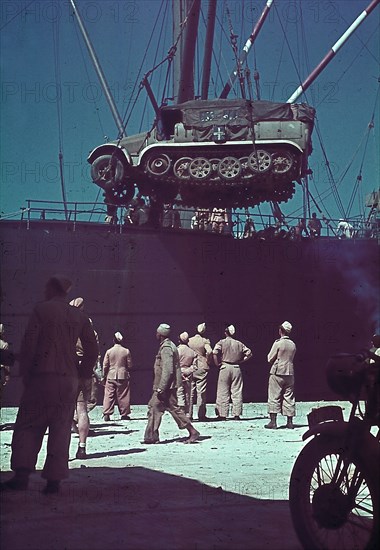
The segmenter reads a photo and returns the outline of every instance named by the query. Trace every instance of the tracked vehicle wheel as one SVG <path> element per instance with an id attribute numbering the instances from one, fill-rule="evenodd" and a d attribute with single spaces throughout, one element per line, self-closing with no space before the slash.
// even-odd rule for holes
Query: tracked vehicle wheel
<path id="1" fill-rule="evenodd" d="M 277 152 L 272 154 L 272 168 L 274 173 L 279 174 L 284 174 L 290 171 L 293 165 L 294 161 L 293 156 L 288 152 L 285 151 L 281 152 Z"/>
<path id="2" fill-rule="evenodd" d="M 250 169 L 255 173 L 263 173 L 269 171 L 271 167 L 272 163 L 271 155 L 265 150 L 258 149 L 251 154 L 248 159 L 248 164 Z"/>
<path id="3" fill-rule="evenodd" d="M 197 157 L 189 164 L 189 172 L 191 177 L 197 180 L 202 180 L 207 178 L 210 174 L 212 170 L 212 166 L 209 160 L 203 157 Z"/>
<path id="4" fill-rule="evenodd" d="M 148 172 L 154 176 L 163 176 L 169 171 L 171 164 L 170 158 L 165 154 L 161 154 L 158 156 L 149 158 L 146 164 L 146 168 Z"/>
<path id="5" fill-rule="evenodd" d="M 181 158 L 180 158 L 174 163 L 173 170 L 174 175 L 179 179 L 184 180 L 191 178 L 188 170 L 190 164 L 193 160 L 189 157 L 183 157 Z"/>
<path id="6" fill-rule="evenodd" d="M 223 179 L 230 180 L 236 179 L 240 175 L 242 168 L 240 161 L 236 157 L 229 156 L 222 159 L 219 163 L 217 169 L 218 173 Z"/>

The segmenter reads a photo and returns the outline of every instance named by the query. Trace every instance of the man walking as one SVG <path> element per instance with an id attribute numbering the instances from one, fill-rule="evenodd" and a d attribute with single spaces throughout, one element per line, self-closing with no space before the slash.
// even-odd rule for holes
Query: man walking
<path id="1" fill-rule="evenodd" d="M 156 337 L 159 342 L 159 348 L 154 365 L 154 374 L 153 393 L 148 405 L 148 423 L 145 432 L 143 443 L 148 444 L 159 443 L 159 429 L 162 417 L 165 411 L 171 412 L 170 413 L 180 429 L 187 429 L 189 436 L 185 443 L 192 443 L 199 439 L 200 433 L 193 427 L 188 418 L 178 405 L 177 396 L 177 388 L 181 386 L 181 372 L 177 347 L 169 338 L 171 329 L 169 325 L 165 324 L 160 324 L 156 332 Z"/>
<path id="2" fill-rule="evenodd" d="M 119 332 L 114 333 L 114 345 L 106 351 L 103 362 L 103 376 L 105 380 L 105 387 L 103 405 L 103 415 L 105 421 L 110 421 L 110 416 L 114 413 L 115 404 L 117 404 L 120 414 L 120 420 L 129 420 L 130 408 L 130 372 L 132 368 L 132 359 L 130 350 L 124 347 L 124 340 L 123 335 Z"/>
<path id="3" fill-rule="evenodd" d="M 193 393 L 196 393 L 196 402 L 198 421 L 207 421 L 206 393 L 207 389 L 207 378 L 209 370 L 209 366 L 208 361 L 210 356 L 212 360 L 212 350 L 210 340 L 205 337 L 206 327 L 206 323 L 202 323 L 197 326 L 197 333 L 189 339 L 188 346 L 198 355 L 197 368 L 193 375 Z"/>
<path id="4" fill-rule="evenodd" d="M 235 339 L 234 336 L 236 331 L 234 325 L 229 325 L 225 330 L 225 338 L 219 341 L 215 346 L 213 352 L 215 365 L 220 366 L 217 388 L 216 409 L 218 420 L 224 420 L 228 417 L 230 398 L 232 401 L 232 414 L 234 420 L 239 420 L 242 413 L 243 395 L 243 379 L 240 364 L 249 360 L 252 356 L 251 350 L 241 342 Z"/>
<path id="5" fill-rule="evenodd" d="M 292 330 L 291 322 L 285 321 L 279 326 L 279 332 L 280 338 L 274 342 L 268 356 L 268 361 L 271 365 L 268 388 L 268 412 L 270 416 L 270 422 L 264 427 L 270 429 L 277 429 L 277 414 L 280 413 L 287 417 L 287 422 L 286 427 L 291 429 L 294 427 L 293 422 L 293 418 L 295 414 L 294 379 L 294 366 L 293 361 L 296 351 L 296 345 L 289 337 Z"/>
<path id="6" fill-rule="evenodd" d="M 54 276 L 48 280 L 45 290 L 45 300 L 36 305 L 29 320 L 22 344 L 20 355 L 20 373 L 23 378 L 24 389 L 15 425 L 12 443 L 11 469 L 16 473 L 13 478 L 2 485 L 2 489 L 24 490 L 28 487 L 29 475 L 34 471 L 45 432 L 48 427 L 47 454 L 42 475 L 47 481 L 44 494 L 59 492 L 60 480 L 68 476 L 68 463 L 72 421 L 77 397 L 79 377 L 90 378 L 98 353 L 98 348 L 94 333 L 89 320 L 83 312 L 67 303 L 67 295 L 73 285 L 66 277 Z M 79 337 L 83 346 L 83 356 L 79 373 L 76 352 L 76 344 Z"/>

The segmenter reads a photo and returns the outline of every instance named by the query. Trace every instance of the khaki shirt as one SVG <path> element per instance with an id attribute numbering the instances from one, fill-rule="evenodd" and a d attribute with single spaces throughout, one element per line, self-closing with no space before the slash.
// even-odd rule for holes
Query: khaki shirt
<path id="1" fill-rule="evenodd" d="M 202 368 L 208 370 L 209 368 L 207 361 L 208 356 L 212 354 L 212 350 L 210 340 L 204 337 L 199 334 L 197 334 L 189 339 L 188 345 L 191 349 L 195 351 L 198 356 L 198 368 Z"/>
<path id="2" fill-rule="evenodd" d="M 296 351 L 296 344 L 287 336 L 283 336 L 274 342 L 268 356 L 268 362 L 272 364 L 270 371 L 270 374 L 285 375 L 294 375 L 294 366 L 293 361 Z"/>
<path id="3" fill-rule="evenodd" d="M 103 362 L 103 370 L 104 378 L 111 380 L 127 380 L 130 376 L 129 372 L 132 368 L 132 360 L 130 350 L 119 344 L 115 344 L 114 346 L 106 351 Z"/>
<path id="4" fill-rule="evenodd" d="M 182 378 L 177 347 L 169 338 L 165 338 L 161 343 L 154 364 L 154 378 L 153 389 L 154 391 L 159 389 L 163 391 L 174 388 L 179 388 L 182 384 Z"/>
<path id="5" fill-rule="evenodd" d="M 222 363 L 237 365 L 241 363 L 245 358 L 249 359 L 252 355 L 252 351 L 246 346 L 241 342 L 229 336 L 219 341 L 215 346 L 213 350 L 213 354 L 220 355 Z"/>

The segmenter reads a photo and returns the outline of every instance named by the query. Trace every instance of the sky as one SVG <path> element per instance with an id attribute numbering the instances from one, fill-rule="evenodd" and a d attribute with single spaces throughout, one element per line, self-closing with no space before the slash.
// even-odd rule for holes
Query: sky
<path id="1" fill-rule="evenodd" d="M 65 1 L 12 1 L 0 2 L 1 78 L 1 152 L 0 213 L 2 217 L 17 215 L 28 200 L 62 201 L 58 154 L 62 151 L 66 197 L 68 201 L 93 202 L 99 197 L 99 188 L 92 183 L 86 159 L 90 150 L 107 140 L 117 139 L 117 129 L 98 81 L 69 3 Z M 308 91 L 298 99 L 316 107 L 318 131 L 313 133 L 313 152 L 309 161 L 314 176 L 309 182 L 310 192 L 326 216 L 335 220 L 347 214 L 357 216 L 364 210 L 362 197 L 379 187 L 379 32 L 380 10 L 378 5 L 338 53 Z M 128 116 L 127 135 L 150 129 L 154 115 L 144 90 L 136 94 L 142 77 L 165 58 L 173 41 L 170 22 L 163 19 L 171 10 L 171 0 L 113 0 L 97 1 L 77 0 L 77 4 L 120 113 Z M 261 99 L 284 102 L 370 2 L 359 0 L 276 0 L 248 58 L 249 69 L 259 71 Z M 229 39 L 230 27 L 237 36 L 237 46 L 240 51 L 265 5 L 265 1 L 218 0 L 218 22 L 215 33 L 216 43 L 210 96 L 218 95 L 234 65 L 234 54 Z M 303 197 L 301 186 L 297 186 L 295 197 L 281 207 L 286 215 L 300 216 Z M 152 87 L 160 103 L 167 66 L 165 62 L 152 74 Z M 326 169 L 326 161 L 337 185 L 338 197 L 330 191 L 331 185 Z M 208 11 L 205 4 L 200 26 L 200 38 L 204 37 L 203 19 Z M 200 42 L 197 49 L 198 57 L 202 59 L 202 46 Z M 216 68 L 216 59 L 220 68 L 219 76 Z M 359 180 L 359 191 L 353 194 Z M 229 96 L 236 97 L 237 88 Z M 373 128 L 368 126 L 373 116 Z M 264 203 L 262 211 L 269 209 Z"/>

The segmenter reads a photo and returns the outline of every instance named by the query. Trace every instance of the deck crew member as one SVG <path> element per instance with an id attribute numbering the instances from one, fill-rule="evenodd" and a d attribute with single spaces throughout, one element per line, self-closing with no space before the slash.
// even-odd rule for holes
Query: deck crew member
<path id="1" fill-rule="evenodd" d="M 216 365 L 220 367 L 217 387 L 216 408 L 216 412 L 219 420 L 224 420 L 228 417 L 230 398 L 232 401 L 232 413 L 234 420 L 239 420 L 242 413 L 243 395 L 243 379 L 240 364 L 248 360 L 252 357 L 252 353 L 250 349 L 241 342 L 235 339 L 234 336 L 236 331 L 234 325 L 228 325 L 225 330 L 225 338 L 217 342 L 213 350 L 214 361 Z"/>

